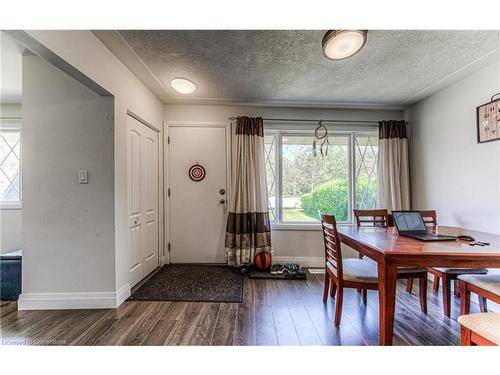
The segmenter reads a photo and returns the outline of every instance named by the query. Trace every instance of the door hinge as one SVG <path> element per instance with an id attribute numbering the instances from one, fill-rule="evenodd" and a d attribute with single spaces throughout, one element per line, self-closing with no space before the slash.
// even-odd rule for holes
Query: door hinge
<path id="1" fill-rule="evenodd" d="M 168 197 L 170 197 L 171 192 L 170 194 L 170 187 L 169 189 L 168 187 L 167 192 Z"/>
<path id="2" fill-rule="evenodd" d="M 167 247 L 168 249 L 169 254 L 171 250 L 171 245 L 169 242 Z"/>
<path id="3" fill-rule="evenodd" d="M 167 139 L 167 144 L 170 144 L 170 136 L 168 136 Z"/>

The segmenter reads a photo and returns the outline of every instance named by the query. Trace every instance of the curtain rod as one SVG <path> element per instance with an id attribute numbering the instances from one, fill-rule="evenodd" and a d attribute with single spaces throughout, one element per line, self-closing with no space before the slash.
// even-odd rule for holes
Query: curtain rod
<path id="1" fill-rule="evenodd" d="M 369 120 L 323 120 L 301 119 L 293 119 L 273 118 L 263 118 L 264 121 L 286 122 L 310 122 L 317 123 L 321 121 L 325 123 L 358 123 L 373 124 L 377 124 L 378 126 L 379 121 Z M 235 116 L 227 118 L 231 121 L 238 119 Z"/>

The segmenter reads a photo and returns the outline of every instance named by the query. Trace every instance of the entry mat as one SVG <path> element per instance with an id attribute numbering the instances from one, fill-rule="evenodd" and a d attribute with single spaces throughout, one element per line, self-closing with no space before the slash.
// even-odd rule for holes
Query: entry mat
<path id="1" fill-rule="evenodd" d="M 179 264 L 175 265 L 165 265 L 158 271 L 141 285 L 131 296 L 128 300 L 141 301 L 179 301 L 202 302 L 224 302 L 241 303 L 243 299 L 243 291 L 244 277 L 233 269 L 232 267 L 219 265 L 196 265 Z"/>

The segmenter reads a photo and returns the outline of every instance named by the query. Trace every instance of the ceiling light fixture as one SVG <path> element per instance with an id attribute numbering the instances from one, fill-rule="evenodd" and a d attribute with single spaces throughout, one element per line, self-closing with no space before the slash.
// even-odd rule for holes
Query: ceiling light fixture
<path id="1" fill-rule="evenodd" d="M 323 52 L 326 57 L 332 60 L 341 60 L 352 56 L 362 49 L 362 48 L 366 42 L 367 36 L 367 30 L 329 30 L 323 38 L 322 42 Z"/>
<path id="2" fill-rule="evenodd" d="M 196 90 L 196 85 L 191 81 L 187 79 L 183 78 L 176 78 L 171 81 L 171 86 L 178 92 L 185 95 L 190 94 Z"/>

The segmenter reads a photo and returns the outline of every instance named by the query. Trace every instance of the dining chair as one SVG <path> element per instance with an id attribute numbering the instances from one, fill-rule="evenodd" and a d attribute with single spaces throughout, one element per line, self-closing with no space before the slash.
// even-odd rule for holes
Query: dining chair
<path id="1" fill-rule="evenodd" d="M 376 227 L 389 227 L 389 214 L 387 209 L 355 209 L 353 210 L 356 221 L 358 227 L 362 226 L 365 224 L 370 224 Z"/>
<path id="2" fill-rule="evenodd" d="M 325 278 L 323 296 L 323 302 L 326 303 L 329 295 L 334 296 L 336 304 L 334 322 L 335 326 L 339 326 L 341 319 L 344 288 L 351 288 L 367 290 L 379 290 L 378 283 L 378 274 L 377 265 L 373 262 L 363 259 L 356 258 L 343 260 L 341 244 L 338 234 L 335 217 L 332 215 L 327 215 L 321 214 L 321 221 L 324 239 L 325 257 Z M 426 277 L 420 278 L 420 302 L 422 311 L 427 313 L 427 302 L 425 293 L 426 289 Z M 364 293 L 363 302 L 367 303 L 366 296 Z M 398 269 L 398 278 L 402 278 L 401 277 Z"/>
<path id="3" fill-rule="evenodd" d="M 454 295 L 458 297 L 459 295 L 459 290 L 458 277 L 463 274 L 486 274 L 489 270 L 482 268 L 478 269 L 472 268 L 457 268 L 435 267 L 429 267 L 428 269 L 429 273 L 434 274 L 433 291 L 438 293 L 440 281 L 442 281 L 443 305 L 444 314 L 448 317 L 450 317 L 451 309 L 451 282 L 454 281 Z M 437 227 L 437 214 L 435 210 L 422 210 L 421 213 L 425 223 L 428 228 L 435 231 Z M 479 300 L 481 311 L 486 312 L 486 300 L 480 297 Z M 407 290 L 411 290 L 411 286 L 407 285 Z"/>
<path id="4" fill-rule="evenodd" d="M 387 209 L 377 209 L 359 210 L 355 209 L 353 210 L 356 221 L 358 227 L 369 225 L 383 227 L 385 228 L 389 226 L 391 221 L 391 216 Z M 408 293 L 411 293 L 413 282 L 413 278 L 421 279 L 424 275 L 426 279 L 425 284 L 425 289 L 427 289 L 427 269 L 423 268 L 398 268 L 398 274 L 402 278 L 407 278 L 407 284 L 406 289 Z M 366 291 L 361 290 L 364 299 L 366 299 Z M 362 258 L 361 253 L 358 258 Z M 402 277 L 404 274 L 408 277 Z"/>
<path id="5" fill-rule="evenodd" d="M 486 298 L 500 305 L 500 274 L 479 275 L 477 274 L 464 274 L 458 276 L 460 283 L 460 315 L 470 314 L 470 293 L 472 292 L 478 295 L 480 302 L 482 299 L 484 303 L 480 303 L 481 312 L 486 312 Z"/>

